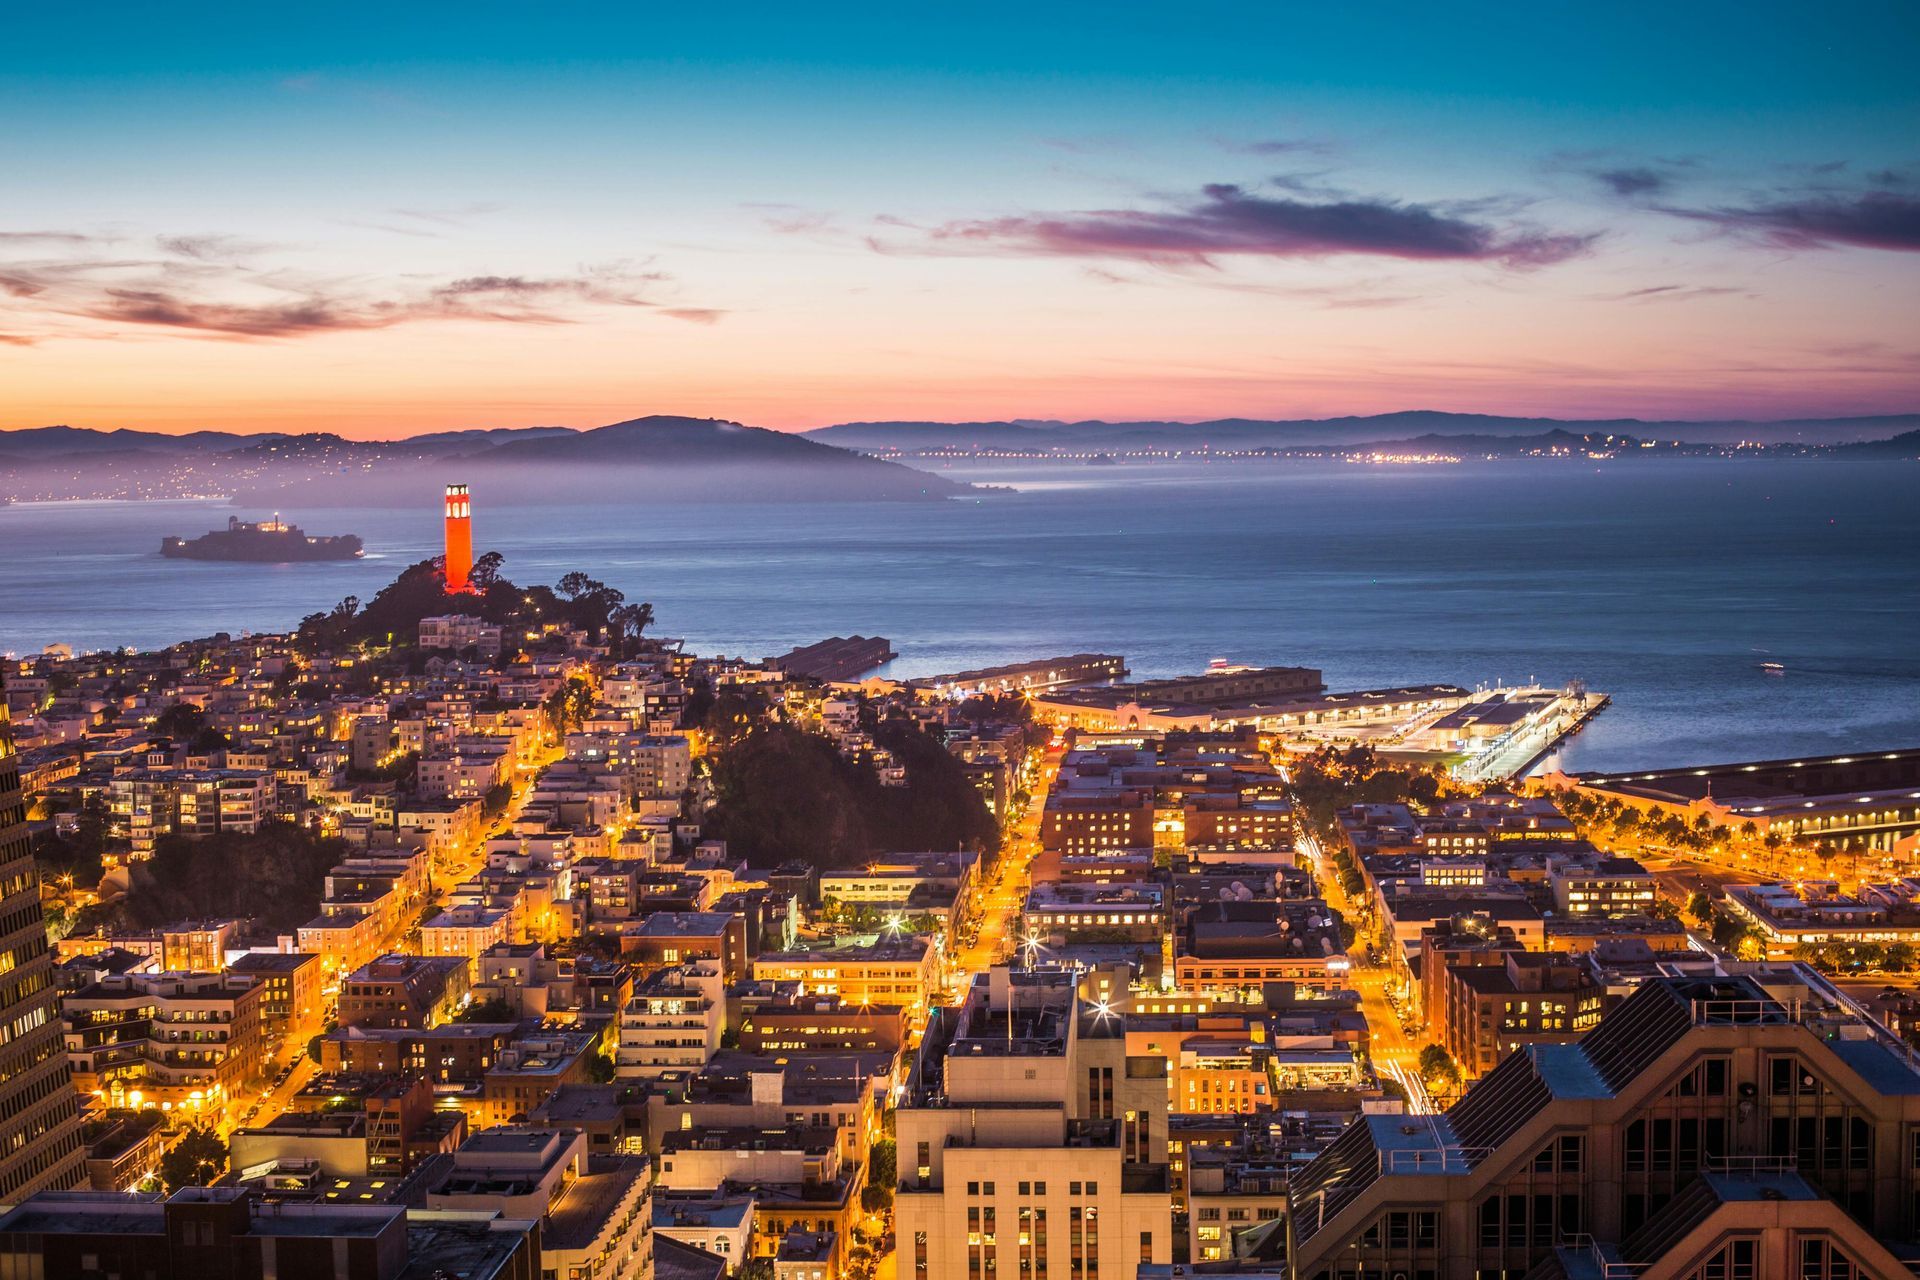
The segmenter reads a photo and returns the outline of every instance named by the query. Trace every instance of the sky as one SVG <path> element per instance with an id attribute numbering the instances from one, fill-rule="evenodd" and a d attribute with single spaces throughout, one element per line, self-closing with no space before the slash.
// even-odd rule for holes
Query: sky
<path id="1" fill-rule="evenodd" d="M 19 6 L 0 41 L 0 426 L 327 431 L 374 439 L 448 428 L 602 424 L 653 412 L 718 417 L 785 429 L 896 419 L 1321 417 L 1420 408 L 1569 417 L 1766 418 L 1920 411 L 1920 7 L 1910 3 L 1506 5 L 818 5 L 383 4 Z"/>

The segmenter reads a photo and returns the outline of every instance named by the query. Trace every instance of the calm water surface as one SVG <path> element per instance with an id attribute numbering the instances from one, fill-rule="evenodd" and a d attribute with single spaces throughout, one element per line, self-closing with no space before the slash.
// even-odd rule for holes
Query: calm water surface
<path id="1" fill-rule="evenodd" d="M 937 505 L 673 506 L 505 507 L 475 493 L 476 546 L 503 551 L 511 578 L 548 582 L 577 567 L 655 604 L 660 630 L 701 650 L 759 657 L 833 634 L 885 634 L 901 654 L 892 672 L 911 675 L 1084 650 L 1121 652 L 1142 677 L 1194 671 L 1212 658 L 1319 666 L 1336 689 L 1408 682 L 1583 679 L 1616 701 L 1562 756 L 1567 767 L 1612 769 L 1920 744 L 1920 466 L 1703 461 L 1650 463 L 1511 462 L 1401 468 L 1312 463 L 950 469 L 951 475 L 1019 490 Z M 72 504 L 0 508 L 0 651 L 158 645 L 223 629 L 281 629 L 353 592 L 367 598 L 403 566 L 438 552 L 437 494 L 424 493 L 418 510 L 286 510 L 311 533 L 359 532 L 370 552 L 360 563 L 265 566 L 162 560 L 159 538 L 219 527 L 234 509 L 210 503 Z M 1784 662 L 1785 676 L 1762 675 L 1760 661 Z"/>

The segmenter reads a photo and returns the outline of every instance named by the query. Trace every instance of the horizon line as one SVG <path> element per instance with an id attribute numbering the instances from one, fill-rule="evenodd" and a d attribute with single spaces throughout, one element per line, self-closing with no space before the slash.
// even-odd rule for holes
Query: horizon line
<path id="1" fill-rule="evenodd" d="M 586 426 L 538 422 L 521 425 L 435 428 L 394 436 L 348 436 L 337 430 L 299 431 L 268 427 L 244 429 L 217 427 L 95 427 L 56 423 L 0 428 L 0 436 L 51 431 L 98 435 L 135 434 L 181 437 L 204 434 L 242 438 L 279 437 L 289 439 L 334 438 L 356 444 L 399 444 L 425 437 L 494 432 L 561 431 L 582 434 L 608 427 L 659 420 L 723 424 L 792 435 L 803 435 L 845 426 L 1009 426 L 1041 429 L 1087 425 L 1197 427 L 1226 423 L 1289 425 L 1325 425 L 1419 416 L 1600 426 L 1617 424 L 1709 426 L 1867 423 L 1920 417 L 1920 406 L 1910 410 L 1867 414 L 1802 414 L 1776 418 L 1733 417 L 1647 418 L 1625 415 L 1585 418 L 1483 411 L 1412 408 L 1378 412 L 1295 417 L 1220 416 L 1201 418 L 1065 418 L 1053 417 L 840 419 L 802 427 L 765 427 L 728 417 L 654 413 Z"/>

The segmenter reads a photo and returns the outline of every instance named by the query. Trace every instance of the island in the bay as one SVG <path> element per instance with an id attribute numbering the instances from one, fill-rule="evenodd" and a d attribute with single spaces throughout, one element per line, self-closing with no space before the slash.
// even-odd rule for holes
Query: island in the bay
<path id="1" fill-rule="evenodd" d="M 251 523 L 230 516 L 225 530 L 214 530 L 191 540 L 176 536 L 164 537 L 160 553 L 166 557 L 204 560 L 279 563 L 305 561 L 329 561 L 355 559 L 363 554 L 362 538 L 353 534 L 322 536 L 308 535 L 298 526 L 280 520 L 277 513 L 269 520 Z"/>

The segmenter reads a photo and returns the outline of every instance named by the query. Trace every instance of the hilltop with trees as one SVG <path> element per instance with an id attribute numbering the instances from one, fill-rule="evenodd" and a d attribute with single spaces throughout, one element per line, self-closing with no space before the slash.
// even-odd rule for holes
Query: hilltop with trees
<path id="1" fill-rule="evenodd" d="M 538 632 L 551 623 L 582 630 L 607 640 L 617 656 L 634 648 L 654 618 L 651 604 L 627 602 L 624 593 L 580 571 L 568 572 L 553 586 L 521 586 L 502 576 L 503 555 L 490 551 L 476 559 L 469 576 L 472 592 L 455 594 L 446 590 L 444 558 L 436 557 L 410 565 L 368 602 L 349 595 L 329 612 L 309 614 L 299 625 L 298 638 L 307 648 L 318 651 L 363 644 L 411 644 L 421 619 L 449 613 L 462 613 L 483 618 L 515 633 Z"/>
<path id="2" fill-rule="evenodd" d="M 893 753 L 906 770 L 906 786 L 883 787 L 872 769 L 842 756 L 829 739 L 787 724 L 761 724 L 742 733 L 716 758 L 712 778 L 716 806 L 707 817 L 704 830 L 756 865 L 767 866 L 798 858 L 828 868 L 849 866 L 882 851 L 973 849 L 988 855 L 998 850 L 999 827 L 959 762 L 937 741 L 906 719 L 887 719 L 874 725 L 875 744 Z M 732 719 L 716 705 L 717 718 Z"/>
<path id="3" fill-rule="evenodd" d="M 129 925 L 153 928 L 180 920 L 215 917 L 250 918 L 270 929 L 288 933 L 316 915 L 328 871 L 352 853 L 346 842 L 284 821 L 271 821 L 254 833 L 222 832 L 199 838 L 171 835 L 157 840 L 151 859 L 133 864 L 133 890 L 108 910 L 121 913 Z"/>

